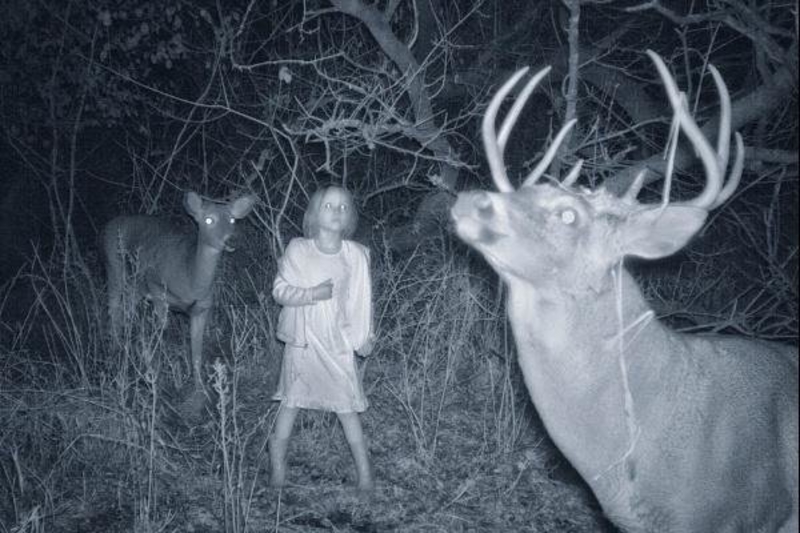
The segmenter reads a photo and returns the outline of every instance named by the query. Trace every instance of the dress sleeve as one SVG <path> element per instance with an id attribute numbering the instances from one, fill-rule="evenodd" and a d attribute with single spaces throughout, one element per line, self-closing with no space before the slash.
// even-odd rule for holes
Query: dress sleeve
<path id="1" fill-rule="evenodd" d="M 276 302 L 283 306 L 300 306 L 314 304 L 312 288 L 305 288 L 301 286 L 301 271 L 299 267 L 302 262 L 302 251 L 297 239 L 290 242 L 279 262 L 277 274 L 273 284 L 272 295 Z"/>
<path id="2" fill-rule="evenodd" d="M 372 294 L 369 259 L 369 250 L 357 243 L 352 243 L 352 278 L 350 282 L 350 297 L 347 303 L 347 327 L 345 333 L 353 349 L 357 351 L 366 343 L 372 334 Z"/>

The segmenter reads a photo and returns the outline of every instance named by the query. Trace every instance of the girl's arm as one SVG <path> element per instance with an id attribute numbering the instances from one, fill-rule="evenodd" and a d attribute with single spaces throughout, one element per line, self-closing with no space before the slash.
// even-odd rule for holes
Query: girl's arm
<path id="1" fill-rule="evenodd" d="M 280 273 L 276 277 L 273 285 L 273 289 L 272 293 L 273 297 L 277 303 L 283 306 L 297 306 L 310 305 L 314 303 L 314 293 L 315 288 L 302 288 L 291 285 L 287 282 Z"/>
<path id="2" fill-rule="evenodd" d="M 294 286 L 285 281 L 286 280 L 279 273 L 275 280 L 273 288 L 273 297 L 279 305 L 288 306 L 298 306 L 309 305 L 324 300 L 329 300 L 332 296 L 332 289 L 333 285 L 332 280 L 329 279 L 319 285 L 309 288 L 303 288 Z"/>
<path id="3" fill-rule="evenodd" d="M 373 340 L 372 325 L 373 320 L 372 313 L 372 291 L 370 275 L 369 249 L 359 244 L 350 242 L 352 254 L 350 298 L 346 305 L 347 309 L 347 324 L 344 332 L 353 349 L 361 355 L 366 356 L 372 351 Z"/>
<path id="4" fill-rule="evenodd" d="M 316 286 L 307 288 L 298 286 L 304 278 L 303 266 L 304 260 L 302 240 L 294 239 L 288 245 L 283 256 L 279 259 L 278 273 L 274 281 L 272 295 L 276 302 L 283 306 L 302 306 L 314 304 L 318 301 L 326 300 L 332 298 L 332 283 L 330 279 Z"/>
<path id="5" fill-rule="evenodd" d="M 284 251 L 278 262 L 278 272 L 273 284 L 272 296 L 279 305 L 292 307 L 310 305 L 314 302 L 313 288 L 301 287 L 303 277 L 303 241 L 299 239 L 292 239 Z"/>

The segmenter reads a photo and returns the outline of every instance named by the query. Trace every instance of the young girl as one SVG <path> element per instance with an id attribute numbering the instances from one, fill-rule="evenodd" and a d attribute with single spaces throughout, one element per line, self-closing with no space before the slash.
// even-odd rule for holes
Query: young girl
<path id="1" fill-rule="evenodd" d="M 373 346 L 371 289 L 368 249 L 348 239 L 354 233 L 357 221 L 352 195 L 343 188 L 331 186 L 315 192 L 303 219 L 304 238 L 292 239 L 280 260 L 278 272 L 273 288 L 273 298 L 284 307 L 279 318 L 277 335 L 285 344 L 283 366 L 277 390 L 273 398 L 281 402 L 273 434 L 270 439 L 271 485 L 278 487 L 284 486 L 286 475 L 286 451 L 294 421 L 300 408 L 332 411 L 337 414 L 355 461 L 359 492 L 370 492 L 374 486 L 366 445 L 359 416 L 368 406 L 356 368 L 354 351 L 363 356 L 369 355 Z"/>

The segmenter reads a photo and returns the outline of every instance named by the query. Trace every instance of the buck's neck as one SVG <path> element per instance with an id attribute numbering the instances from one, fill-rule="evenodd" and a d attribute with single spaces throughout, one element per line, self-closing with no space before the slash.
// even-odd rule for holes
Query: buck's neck
<path id="1" fill-rule="evenodd" d="M 634 418 L 646 413 L 650 398 L 662 386 L 668 386 L 676 369 L 670 369 L 664 345 L 679 339 L 653 318 L 651 310 L 631 276 L 622 269 L 615 269 L 615 279 L 609 278 L 603 289 L 571 293 L 547 286 L 540 288 L 518 279 L 507 280 L 509 285 L 508 310 L 519 353 L 519 361 L 527 386 L 539 413 L 555 443 L 587 481 L 604 475 L 615 466 L 623 464 L 634 438 L 626 410 L 626 389 L 634 395 L 634 407 L 646 412 L 634 412 Z M 619 341 L 623 330 L 624 351 Z M 621 366 L 623 359 L 626 367 L 624 373 Z"/>

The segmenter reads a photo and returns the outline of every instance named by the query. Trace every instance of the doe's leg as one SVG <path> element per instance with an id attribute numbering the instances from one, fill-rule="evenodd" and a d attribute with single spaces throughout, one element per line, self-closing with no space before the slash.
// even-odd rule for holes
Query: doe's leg
<path id="1" fill-rule="evenodd" d="M 122 262 L 122 256 L 112 249 L 106 252 L 107 299 L 108 323 L 108 332 L 113 342 L 118 342 L 121 335 L 120 329 L 124 286 L 124 265 Z"/>
<path id="2" fill-rule="evenodd" d="M 205 390 L 202 372 L 203 355 L 202 351 L 203 347 L 203 339 L 209 312 L 208 308 L 191 314 L 190 319 L 190 346 L 195 386 L 195 391 L 203 391 Z"/>

